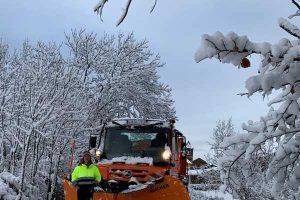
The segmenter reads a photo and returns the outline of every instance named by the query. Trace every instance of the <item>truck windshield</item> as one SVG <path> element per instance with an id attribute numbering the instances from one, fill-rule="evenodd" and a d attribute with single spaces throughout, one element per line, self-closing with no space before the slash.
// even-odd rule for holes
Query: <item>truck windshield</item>
<path id="1" fill-rule="evenodd" d="M 134 157 L 153 157 L 153 164 L 156 165 L 166 164 L 168 162 L 162 159 L 162 154 L 165 150 L 165 146 L 167 142 L 167 136 L 166 138 L 167 129 L 151 129 L 147 130 L 135 129 L 124 129 L 108 128 L 105 137 L 104 145 L 103 158 L 108 159 L 125 156 Z"/>

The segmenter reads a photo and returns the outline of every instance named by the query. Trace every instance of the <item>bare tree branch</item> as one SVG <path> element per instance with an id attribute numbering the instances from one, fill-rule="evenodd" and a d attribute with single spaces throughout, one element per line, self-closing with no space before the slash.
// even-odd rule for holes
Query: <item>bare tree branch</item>
<path id="1" fill-rule="evenodd" d="M 239 93 L 236 95 L 244 96 L 245 95 L 249 95 L 249 93 Z"/>
<path id="2" fill-rule="evenodd" d="M 300 9 L 300 5 L 294 0 L 292 0 L 292 2 L 298 9 L 299 11 Z"/>
<path id="3" fill-rule="evenodd" d="M 157 0 L 155 0 L 155 1 L 150 11 L 151 14 L 154 9 L 157 3 Z"/>

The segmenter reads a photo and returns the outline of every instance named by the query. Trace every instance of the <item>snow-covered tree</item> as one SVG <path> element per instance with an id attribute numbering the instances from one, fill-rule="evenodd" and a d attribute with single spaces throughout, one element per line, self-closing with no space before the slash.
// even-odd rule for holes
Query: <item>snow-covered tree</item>
<path id="1" fill-rule="evenodd" d="M 81 77 L 82 81 L 88 86 L 91 94 L 97 94 L 93 100 L 93 111 L 90 112 L 90 119 L 93 125 L 104 123 L 98 119 L 106 119 L 111 120 L 112 118 L 129 117 L 160 118 L 164 119 L 174 117 L 175 112 L 170 94 L 171 90 L 168 86 L 160 82 L 156 70 L 164 65 L 160 63 L 160 55 L 154 55 L 148 48 L 148 41 L 137 42 L 132 33 L 128 35 L 120 34 L 116 37 L 106 35 L 98 42 L 95 34 L 88 34 L 83 30 L 72 32 L 71 36 L 67 36 L 67 46 L 70 48 L 72 56 L 72 65 L 82 72 Z"/>
<path id="2" fill-rule="evenodd" d="M 244 134 L 239 134 L 226 139 L 222 144 L 222 148 L 229 148 L 225 152 L 220 164 L 223 180 L 227 188 L 235 188 L 236 192 L 243 182 L 246 188 L 251 189 L 253 181 L 252 177 L 259 171 L 262 173 L 260 179 L 262 184 L 272 184 L 271 194 L 275 199 L 285 198 L 299 198 L 300 194 L 300 161 L 299 157 L 300 149 L 300 111 L 299 107 L 300 99 L 300 31 L 298 27 L 285 18 L 280 18 L 278 21 L 280 27 L 296 38 L 292 40 L 283 37 L 277 44 L 263 43 L 256 43 L 251 41 L 245 36 L 240 36 L 235 33 L 228 33 L 227 35 L 217 32 L 213 35 L 203 35 L 201 46 L 194 56 L 197 63 L 206 58 L 215 58 L 224 63 L 230 63 L 236 66 L 249 67 L 249 61 L 245 58 L 253 54 L 257 54 L 261 55 L 261 63 L 258 70 L 258 74 L 249 78 L 246 82 L 246 86 L 247 92 L 241 95 L 251 96 L 255 93 L 259 93 L 265 96 L 270 94 L 275 91 L 278 91 L 279 95 L 270 101 L 268 105 L 272 106 L 268 114 L 256 122 L 249 121 L 248 124 L 243 124 Z M 299 10 L 293 15 L 289 16 L 290 19 L 300 14 L 300 6 L 295 0 L 291 1 L 296 5 Z"/>
<path id="3" fill-rule="evenodd" d="M 36 199 L 54 199 L 63 175 L 68 170 L 69 146 L 74 139 L 78 141 L 77 152 L 88 148 L 88 141 L 90 133 L 99 133 L 105 123 L 115 117 L 165 118 L 174 117 L 175 113 L 169 87 L 158 80 L 157 69 L 163 66 L 160 62 L 160 57 L 149 50 L 147 41 L 135 41 L 133 34 L 113 36 L 106 35 L 100 39 L 93 33 L 89 33 L 81 30 L 71 32 L 66 38 L 65 45 L 39 42 L 35 45 L 25 42 L 20 50 L 16 50 L 14 54 L 9 55 L 9 46 L 0 42 L 0 155 L 0 170 L 5 172 L 0 175 L 3 191 L 0 187 L 0 199 L 6 195 L 13 195 L 15 199 L 25 199 L 30 196 Z M 12 177 L 14 184 L 9 181 L 6 177 Z M 10 184 L 14 188 L 9 188 Z"/>
<path id="4" fill-rule="evenodd" d="M 11 88 L 11 80 L 12 82 L 11 75 L 14 73 L 10 70 L 9 70 L 7 66 L 9 65 L 10 59 L 8 49 L 8 45 L 5 44 L 0 41 L 0 100 L 0 112 L 1 120 L 0 127 L 1 125 L 0 132 L 0 171 L 2 171 L 4 166 L 5 165 L 6 165 L 4 157 L 5 157 L 7 153 L 8 153 L 6 148 L 5 133 L 7 129 L 7 122 L 6 120 L 8 116 L 7 114 L 9 109 L 9 105 L 8 104 L 10 100 L 11 96 L 9 95 Z"/>
<path id="5" fill-rule="evenodd" d="M 216 122 L 216 126 L 213 130 L 213 134 L 211 138 L 213 142 L 211 143 L 210 144 L 210 149 L 213 151 L 212 154 L 208 154 L 207 156 L 207 160 L 209 163 L 210 164 L 217 165 L 217 160 L 223 156 L 224 149 L 220 146 L 226 137 L 232 136 L 234 133 L 234 127 L 232 123 L 232 119 L 230 117 L 230 119 L 226 121 L 224 120 L 220 120 Z"/>

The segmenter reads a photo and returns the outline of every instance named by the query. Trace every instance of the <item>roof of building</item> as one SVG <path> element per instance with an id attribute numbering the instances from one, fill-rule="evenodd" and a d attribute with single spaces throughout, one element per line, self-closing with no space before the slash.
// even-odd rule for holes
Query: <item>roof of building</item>
<path id="1" fill-rule="evenodd" d="M 200 166 L 209 164 L 207 162 L 200 158 L 196 158 L 198 159 L 193 160 L 193 165 Z"/>

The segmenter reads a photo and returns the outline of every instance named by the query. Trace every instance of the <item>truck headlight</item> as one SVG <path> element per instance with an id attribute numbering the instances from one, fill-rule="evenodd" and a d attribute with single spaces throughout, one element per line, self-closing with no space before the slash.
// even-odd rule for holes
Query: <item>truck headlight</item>
<path id="1" fill-rule="evenodd" d="M 96 156 L 99 157 L 101 156 L 102 152 L 99 150 L 96 151 Z"/>
<path id="2" fill-rule="evenodd" d="M 167 149 L 168 150 L 165 150 L 162 154 L 162 158 L 165 160 L 169 160 L 171 156 L 171 151 Z"/>

